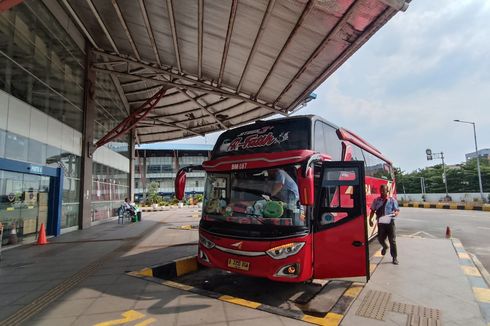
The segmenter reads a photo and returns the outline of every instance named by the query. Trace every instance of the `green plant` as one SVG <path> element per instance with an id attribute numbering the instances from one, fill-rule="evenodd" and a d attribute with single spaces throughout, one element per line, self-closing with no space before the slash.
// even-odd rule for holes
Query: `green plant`
<path id="1" fill-rule="evenodd" d="M 161 200 L 161 196 L 158 195 L 159 184 L 156 182 L 151 182 L 148 188 L 148 191 L 147 204 L 154 204 L 158 203 L 159 200 Z"/>
<path id="2" fill-rule="evenodd" d="M 201 194 L 198 194 L 194 195 L 194 201 L 197 202 L 202 202 L 203 200 L 203 195 Z M 490 195 L 489 196 L 490 198 Z"/>

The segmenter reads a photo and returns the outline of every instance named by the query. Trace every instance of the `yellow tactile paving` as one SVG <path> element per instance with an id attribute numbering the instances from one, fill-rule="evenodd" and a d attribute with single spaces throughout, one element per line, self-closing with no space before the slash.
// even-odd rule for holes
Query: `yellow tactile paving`
<path id="1" fill-rule="evenodd" d="M 469 255 L 466 253 L 458 253 L 458 257 L 461 259 L 471 259 Z"/>
<path id="2" fill-rule="evenodd" d="M 486 288 L 481 288 L 473 287 L 473 291 L 475 296 L 478 301 L 486 303 L 490 303 L 490 289 Z"/>
<path id="3" fill-rule="evenodd" d="M 470 266 L 461 266 L 462 269 L 464 273 L 468 276 L 472 276 L 481 277 L 481 275 L 479 271 L 476 267 Z"/>
<path id="4" fill-rule="evenodd" d="M 224 295 L 218 298 L 219 300 L 244 306 L 255 309 L 261 305 L 261 303 L 256 302 L 243 299 L 230 296 L 226 295 Z"/>

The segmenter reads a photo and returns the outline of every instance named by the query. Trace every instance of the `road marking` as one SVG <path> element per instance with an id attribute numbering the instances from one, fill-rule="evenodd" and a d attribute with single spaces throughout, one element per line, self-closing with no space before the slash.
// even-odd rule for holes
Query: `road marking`
<path id="1" fill-rule="evenodd" d="M 121 314 L 125 318 L 112 320 L 95 324 L 94 326 L 107 326 L 120 325 L 134 321 L 145 317 L 145 315 L 139 312 L 133 310 L 129 310 Z"/>
<path id="2" fill-rule="evenodd" d="M 477 226 L 477 229 L 490 230 L 490 227 L 487 227 Z"/>
<path id="3" fill-rule="evenodd" d="M 427 237 L 434 239 L 438 238 L 433 235 L 424 231 L 418 231 L 418 232 L 408 235 L 412 237 L 415 237 L 419 236 L 420 237 L 425 235 Z"/>
<path id="4" fill-rule="evenodd" d="M 479 277 L 481 277 L 481 275 L 477 268 L 472 266 L 467 266 L 463 265 L 459 267 L 461 267 L 465 275 Z"/>
<path id="5" fill-rule="evenodd" d="M 473 287 L 473 290 L 474 294 L 478 301 L 486 303 L 490 303 L 490 289 L 484 288 L 479 288 Z"/>

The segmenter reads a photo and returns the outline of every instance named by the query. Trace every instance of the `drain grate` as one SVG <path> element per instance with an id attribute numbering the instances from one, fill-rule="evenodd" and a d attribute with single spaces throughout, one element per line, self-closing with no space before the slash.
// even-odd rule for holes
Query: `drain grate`
<path id="1" fill-rule="evenodd" d="M 362 317 L 369 318 L 379 320 L 384 320 L 385 314 L 389 307 L 391 297 L 391 293 L 383 292 L 379 291 L 369 290 L 363 300 L 359 308 L 355 314 Z"/>

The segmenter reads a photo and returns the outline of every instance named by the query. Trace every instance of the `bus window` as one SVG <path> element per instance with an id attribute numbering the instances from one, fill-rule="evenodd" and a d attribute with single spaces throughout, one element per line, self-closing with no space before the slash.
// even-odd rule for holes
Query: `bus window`
<path id="1" fill-rule="evenodd" d="M 354 208 L 355 185 L 359 183 L 357 172 L 358 171 L 342 169 L 342 170 L 331 169 L 326 173 L 325 173 L 322 181 L 321 202 L 321 209 L 333 209 L 336 211 L 325 213 L 320 215 L 320 224 L 322 225 L 334 223 L 348 216 L 347 210 Z"/>
<path id="2" fill-rule="evenodd" d="M 314 149 L 320 153 L 329 154 L 332 158 L 332 160 L 337 161 L 341 160 L 342 149 L 341 144 L 336 132 L 336 129 L 320 121 L 316 121 L 315 124 L 314 140 L 315 144 Z"/>
<path id="3" fill-rule="evenodd" d="M 366 151 L 363 151 L 365 159 L 366 165 L 366 176 L 382 179 L 391 180 L 392 177 L 391 168 L 389 164 L 372 154 Z"/>

